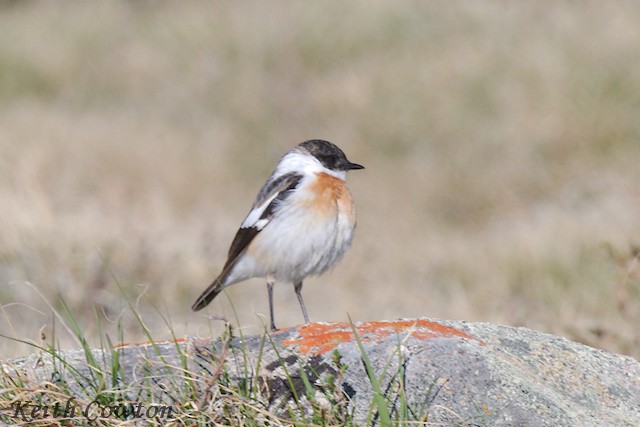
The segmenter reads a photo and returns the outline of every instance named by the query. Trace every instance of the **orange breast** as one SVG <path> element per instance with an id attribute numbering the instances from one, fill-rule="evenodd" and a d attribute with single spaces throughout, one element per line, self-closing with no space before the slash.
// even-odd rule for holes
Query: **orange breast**
<path id="1" fill-rule="evenodd" d="M 317 179 L 311 184 L 310 189 L 314 196 L 312 200 L 314 210 L 319 215 L 328 217 L 337 216 L 346 216 L 349 221 L 355 222 L 355 215 L 351 195 L 344 181 L 329 174 L 323 172 L 316 173 Z"/>

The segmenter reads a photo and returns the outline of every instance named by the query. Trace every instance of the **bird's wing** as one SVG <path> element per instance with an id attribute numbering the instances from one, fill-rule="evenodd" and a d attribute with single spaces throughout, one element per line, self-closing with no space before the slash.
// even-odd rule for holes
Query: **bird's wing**
<path id="1" fill-rule="evenodd" d="M 222 291 L 225 281 L 239 257 L 255 237 L 271 220 L 279 203 L 288 197 L 291 192 L 300 182 L 303 176 L 296 173 L 288 173 L 275 178 L 272 176 L 264 185 L 258 194 L 257 198 L 250 212 L 239 229 L 230 247 L 227 261 L 221 273 L 213 282 L 200 296 L 192 306 L 193 311 L 198 311 L 207 305 Z"/>
<path id="2" fill-rule="evenodd" d="M 296 188 L 302 179 L 302 175 L 294 172 L 291 172 L 268 180 L 260 190 L 251 211 L 247 216 L 236 234 L 230 247 L 227 261 L 223 270 L 228 272 L 238 257 L 247 247 L 255 237 L 271 220 L 277 205 L 287 198 L 291 191 Z"/>

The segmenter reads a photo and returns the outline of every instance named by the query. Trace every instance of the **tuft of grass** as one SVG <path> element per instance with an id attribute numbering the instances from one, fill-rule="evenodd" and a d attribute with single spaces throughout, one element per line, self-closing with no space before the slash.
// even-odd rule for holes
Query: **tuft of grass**
<path id="1" fill-rule="evenodd" d="M 362 424 L 400 427 L 429 423 L 429 412 L 441 386 L 430 385 L 422 402 L 410 402 L 406 396 L 404 340 L 399 339 L 397 348 L 377 374 L 366 352 L 354 323 L 352 328 L 373 393 L 373 397 L 367 418 L 363 420 L 356 418 L 348 397 L 342 387 L 344 375 L 349 367 L 343 363 L 341 355 L 336 349 L 331 357 L 332 374 L 320 373 L 311 361 L 283 356 L 267 330 L 263 333 L 257 357 L 253 362 L 247 353 L 246 337 L 236 334 L 232 323 L 225 321 L 224 332 L 210 346 L 197 348 L 196 355 L 187 355 L 174 338 L 178 358 L 175 366 L 164 359 L 158 343 L 149 332 L 150 341 L 144 344 L 139 351 L 150 348 L 154 357 L 153 365 L 146 366 L 156 372 L 146 383 L 138 384 L 134 391 L 123 365 L 125 333 L 118 322 L 118 343 L 114 344 L 105 330 L 101 335 L 101 348 L 91 348 L 88 340 L 71 310 L 55 316 L 81 345 L 82 363 L 67 358 L 68 353 L 53 345 L 58 336 L 43 337 L 49 344 L 23 342 L 52 361 L 54 374 L 50 380 L 41 381 L 33 377 L 24 377 L 4 364 L 0 376 L 0 423 L 24 422 L 33 425 L 84 425 L 88 422 L 100 426 L 149 424 L 162 426 L 168 421 L 160 415 L 141 420 L 136 413 L 137 405 L 160 408 L 170 406 L 171 423 L 176 425 L 301 426 L 353 426 Z M 284 373 L 278 396 L 291 404 L 273 409 L 274 390 L 262 373 L 264 345 L 271 345 L 277 356 L 278 366 Z M 171 318 L 162 316 L 173 335 Z M 142 315 L 135 313 L 140 322 L 139 327 L 145 327 Z M 18 342 L 22 340 L 2 335 L 3 339 Z M 128 302 L 129 310 L 136 310 L 135 304 Z M 228 360 L 234 360 L 237 365 L 229 367 Z M 468 425 L 468 420 L 461 420 L 459 425 Z M 49 411 L 35 410 L 36 405 Z M 112 408 L 105 415 L 104 408 Z M 97 313 L 96 322 L 102 323 Z M 158 362 L 162 371 L 158 375 Z M 69 306 L 61 300 L 62 307 Z"/>

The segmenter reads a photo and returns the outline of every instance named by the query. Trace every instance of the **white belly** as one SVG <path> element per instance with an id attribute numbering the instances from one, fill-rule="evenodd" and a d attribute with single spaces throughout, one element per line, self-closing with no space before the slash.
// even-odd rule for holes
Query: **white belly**
<path id="1" fill-rule="evenodd" d="M 340 260 L 352 242 L 355 225 L 355 217 L 350 195 L 347 195 L 344 199 L 334 200 L 334 208 L 330 209 L 331 215 L 322 214 L 311 215 L 305 205 L 306 201 L 292 196 L 286 203 L 282 205 L 270 223 L 256 236 L 238 262 L 230 275 L 227 285 L 253 277 L 273 276 L 277 281 L 299 282 L 309 275 L 317 275 L 324 272 Z"/>

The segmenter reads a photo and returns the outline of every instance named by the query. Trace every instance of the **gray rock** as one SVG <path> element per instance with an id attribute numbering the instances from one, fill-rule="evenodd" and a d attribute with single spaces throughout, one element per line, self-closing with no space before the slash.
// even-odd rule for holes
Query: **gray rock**
<path id="1" fill-rule="evenodd" d="M 356 323 L 358 335 L 385 398 L 386 406 L 392 419 L 405 419 L 450 425 L 531 426 L 640 426 L 640 363 L 632 358 L 613 354 L 569 341 L 563 338 L 526 329 L 479 323 L 423 319 Z M 94 400 L 97 394 L 117 389 L 123 399 L 166 405 L 196 417 L 200 411 L 217 422 L 233 415 L 225 400 L 243 401 L 237 390 L 245 390 L 257 418 L 331 416 L 333 420 L 357 419 L 357 424 L 380 423 L 371 382 L 351 324 L 312 324 L 281 330 L 269 335 L 207 341 L 187 338 L 178 342 L 126 346 L 110 351 L 93 350 L 92 355 L 102 369 L 88 368 L 84 351 L 74 350 L 55 357 L 50 353 L 35 354 L 3 364 L 5 388 L 9 378 L 29 384 L 48 382 L 59 385 L 82 406 Z M 120 368 L 112 375 L 113 357 L 120 361 Z M 97 389 L 96 384 L 104 384 L 104 390 Z"/>

